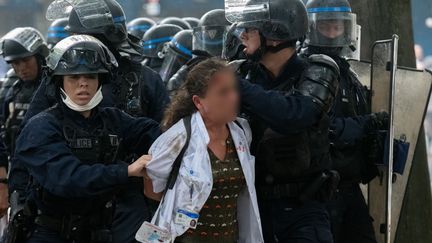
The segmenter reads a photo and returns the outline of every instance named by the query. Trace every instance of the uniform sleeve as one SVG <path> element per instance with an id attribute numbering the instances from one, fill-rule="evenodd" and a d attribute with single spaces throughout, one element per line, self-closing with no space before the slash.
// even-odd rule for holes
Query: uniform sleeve
<path id="1" fill-rule="evenodd" d="M 26 113 L 23 121 L 21 127 L 23 127 L 29 119 L 41 112 L 51 107 L 56 104 L 55 95 L 55 87 L 51 84 L 50 84 L 48 79 L 47 78 L 43 78 L 41 83 L 36 91 L 30 104 L 29 108 Z"/>
<path id="2" fill-rule="evenodd" d="M 115 124 L 121 124 L 121 127 L 120 127 L 123 140 L 122 142 L 125 149 L 129 152 L 140 156 L 148 153 L 148 151 L 151 145 L 157 138 L 161 133 L 159 123 L 151 119 L 144 117 L 139 118 L 135 118 L 131 116 L 126 113 L 115 108 L 106 108 L 111 114 L 112 119 L 116 120 Z"/>
<path id="3" fill-rule="evenodd" d="M 180 121 L 160 136 L 153 144 L 150 149 L 150 153 L 153 158 L 147 166 L 147 172 L 149 176 L 152 180 L 153 188 L 154 192 L 158 193 L 163 191 L 165 189 L 168 178 L 172 168 L 173 163 L 178 156 L 185 145 L 187 136 L 185 128 L 182 121 Z"/>
<path id="4" fill-rule="evenodd" d="M 371 116 L 365 115 L 367 116 L 362 116 L 343 118 L 334 118 L 331 123 L 330 128 L 330 138 L 332 143 L 339 147 L 354 146 L 358 145 L 358 143 L 362 141 L 365 135 L 365 127 Z"/>
<path id="5" fill-rule="evenodd" d="M 144 79 L 140 81 L 145 85 L 141 85 L 141 97 L 142 101 L 140 102 L 147 104 L 148 113 L 148 117 L 158 122 L 162 120 L 166 105 L 169 103 L 169 98 L 168 93 L 159 75 L 148 67 L 143 67 Z"/>
<path id="6" fill-rule="evenodd" d="M 62 133 L 60 126 L 53 116 L 43 113 L 29 120 L 29 121 L 18 138 L 16 146 L 16 158 L 25 166 L 36 181 L 44 188 L 55 195 L 66 197 L 88 197 L 97 195 L 113 189 L 114 187 L 128 182 L 127 164 L 123 163 L 104 165 L 101 163 L 95 163 L 91 165 L 83 164 L 71 151 L 67 145 Z"/>
<path id="7" fill-rule="evenodd" d="M 316 123 L 321 118 L 321 111 L 313 101 L 311 97 L 309 97 L 298 95 L 285 95 L 280 92 L 271 90 L 266 91 L 261 87 L 241 79 L 240 82 L 240 87 L 242 103 L 242 107 L 246 113 L 259 118 L 269 125 L 270 128 L 279 133 L 284 134 L 288 134 L 305 129 Z"/>

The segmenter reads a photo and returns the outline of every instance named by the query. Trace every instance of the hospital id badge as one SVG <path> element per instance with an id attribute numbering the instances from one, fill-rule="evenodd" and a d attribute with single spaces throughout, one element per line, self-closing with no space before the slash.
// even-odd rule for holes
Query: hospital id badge
<path id="1" fill-rule="evenodd" d="M 175 223 L 192 229 L 196 229 L 198 221 L 199 215 L 200 214 L 191 211 L 180 209 L 176 210 Z"/>
<path id="2" fill-rule="evenodd" d="M 136 239 L 141 242 L 150 243 L 171 242 L 171 237 L 169 231 L 148 222 L 144 222 L 144 223 L 139 230 L 137 234 Z"/>

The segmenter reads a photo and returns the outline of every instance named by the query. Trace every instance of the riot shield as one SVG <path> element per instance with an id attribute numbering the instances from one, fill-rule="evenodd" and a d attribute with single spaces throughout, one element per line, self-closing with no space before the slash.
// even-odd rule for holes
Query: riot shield
<path id="1" fill-rule="evenodd" d="M 380 213 L 385 212 L 384 217 L 380 217 L 377 221 L 380 225 L 379 232 L 384 234 L 385 242 L 390 243 L 390 237 L 392 225 L 392 188 L 393 184 L 392 180 L 393 176 L 393 148 L 395 135 L 394 129 L 395 100 L 397 59 L 398 41 L 398 37 L 394 36 L 391 40 L 378 41 L 373 45 L 372 50 L 371 77 L 371 88 L 372 92 L 371 101 L 371 112 L 378 112 L 386 111 L 389 115 L 389 125 L 386 140 L 386 149 L 382 163 L 377 162 L 381 173 L 378 185 L 376 185 L 376 181 L 372 181 L 369 190 L 369 199 L 376 194 L 385 195 L 385 199 L 381 201 L 376 207 Z M 374 205 L 370 205 L 371 214 L 375 213 L 372 210 Z M 383 201 L 385 202 L 383 206 Z"/>
<path id="2" fill-rule="evenodd" d="M 399 67 L 395 70 L 396 62 L 392 62 L 393 51 L 398 50 L 393 46 L 394 39 L 390 40 L 377 42 L 374 46 L 372 57 L 372 63 L 350 61 L 352 69 L 359 75 L 359 79 L 363 84 L 371 87 L 372 91 L 372 112 L 376 112 L 385 111 L 390 112 L 392 117 L 393 137 L 397 139 L 403 138 L 409 144 L 409 148 L 404 173 L 401 175 L 396 175 L 393 171 L 391 160 L 393 146 L 389 146 L 387 161 L 379 165 L 381 174 L 370 183 L 367 190 L 367 196 L 370 214 L 374 219 L 374 226 L 378 242 L 384 243 L 394 242 L 396 232 L 399 221 L 401 210 L 410 173 L 414 154 L 419 134 L 424 118 L 431 90 L 432 76 L 429 72 L 425 71 Z M 386 141 L 390 144 L 390 138 Z"/>

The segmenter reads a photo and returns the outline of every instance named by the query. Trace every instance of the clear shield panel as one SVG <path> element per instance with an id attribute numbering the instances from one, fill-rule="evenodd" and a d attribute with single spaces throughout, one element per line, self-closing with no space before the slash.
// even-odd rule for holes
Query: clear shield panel
<path id="1" fill-rule="evenodd" d="M 226 18 L 230 23 L 245 22 L 261 20 L 266 20 L 270 19 L 269 0 L 225 0 L 225 10 Z"/>
<path id="2" fill-rule="evenodd" d="M 36 51 L 42 44 L 45 44 L 45 40 L 43 38 L 42 34 L 37 30 L 33 28 L 29 27 L 26 27 L 22 28 L 16 28 L 3 37 L 2 39 L 8 39 L 16 42 L 23 46 L 26 50 L 32 53 Z M 0 46 L 1 44 L 2 46 L 3 44 L 2 40 Z M 1 46 L 1 50 L 4 48 Z"/>
<path id="3" fill-rule="evenodd" d="M 78 16 L 80 22 L 84 27 L 89 28 L 95 28 L 113 24 L 113 18 L 111 13 L 107 5 L 104 1 L 96 0 L 56 0 L 50 4 L 47 10 L 46 18 L 51 21 L 61 18 L 69 17 L 70 11 L 74 10 Z"/>
<path id="4" fill-rule="evenodd" d="M 372 112 L 386 111 L 391 113 L 393 118 L 392 126 L 394 139 L 403 140 L 409 144 L 409 148 L 404 173 L 401 175 L 393 173 L 393 163 L 384 162 L 379 165 L 382 174 L 368 185 L 368 201 L 370 214 L 374 219 L 374 226 L 378 242 L 394 242 L 395 236 L 399 221 L 401 210 L 410 173 L 413 158 L 419 134 L 424 118 L 429 98 L 431 88 L 432 78 L 431 74 L 425 71 L 403 68 L 398 68 L 394 70 L 394 82 L 392 86 L 392 67 L 396 64 L 392 62 L 392 42 L 375 44 L 372 54 L 371 74 L 370 76 L 372 92 Z M 367 85 L 366 71 L 368 64 L 362 63 L 357 64 L 351 62 L 353 69 L 358 72 L 361 82 Z"/>

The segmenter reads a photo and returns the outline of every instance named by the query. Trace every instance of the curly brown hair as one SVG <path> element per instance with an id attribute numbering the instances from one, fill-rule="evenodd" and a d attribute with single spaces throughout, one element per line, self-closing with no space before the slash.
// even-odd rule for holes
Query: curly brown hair
<path id="1" fill-rule="evenodd" d="M 173 97 L 164 114 L 164 118 L 161 125 L 163 130 L 166 130 L 183 118 L 193 114 L 197 111 L 197 109 L 191 98 L 196 95 L 204 99 L 210 82 L 215 74 L 230 67 L 227 62 L 215 57 L 202 61 L 193 67 L 189 72 L 185 81 Z"/>

